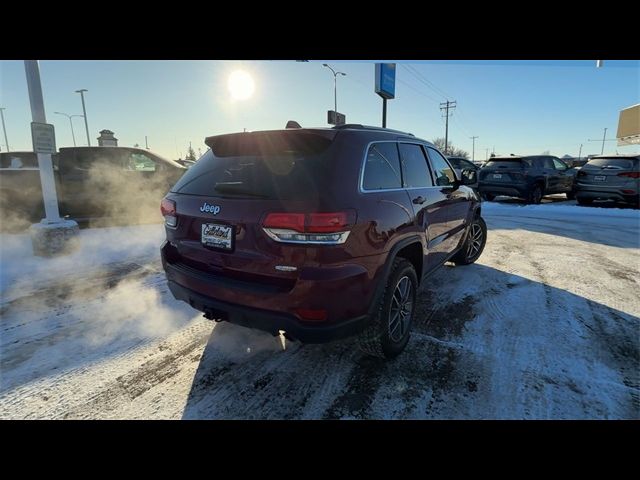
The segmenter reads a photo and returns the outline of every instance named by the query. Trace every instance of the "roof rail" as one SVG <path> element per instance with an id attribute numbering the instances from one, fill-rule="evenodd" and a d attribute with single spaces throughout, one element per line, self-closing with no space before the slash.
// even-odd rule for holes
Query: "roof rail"
<path id="1" fill-rule="evenodd" d="M 337 125 L 331 128 L 336 129 L 355 129 L 374 130 L 390 132 L 395 133 L 412 136 L 416 136 L 414 134 L 407 132 L 400 131 L 381 127 L 362 125 L 363 124 L 343 124 L 341 125 Z"/>

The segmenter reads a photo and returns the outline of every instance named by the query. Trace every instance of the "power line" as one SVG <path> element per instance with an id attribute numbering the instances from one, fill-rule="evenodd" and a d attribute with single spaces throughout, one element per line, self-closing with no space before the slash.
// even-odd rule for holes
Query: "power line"
<path id="1" fill-rule="evenodd" d="M 427 83 L 425 81 L 424 77 L 422 77 L 419 73 L 412 70 L 407 66 L 402 64 L 401 64 L 411 75 L 423 85 L 424 85 L 433 90 L 433 88 Z M 437 94 L 441 96 L 443 96 L 438 92 L 434 92 Z M 438 102 L 438 100 L 434 99 L 432 99 L 436 102 Z"/>
<path id="2" fill-rule="evenodd" d="M 438 87 L 415 68 L 414 66 L 406 65 L 405 68 L 409 71 L 413 73 L 416 78 L 432 90 L 437 94 L 443 97 L 447 100 L 452 97 Z"/>
<path id="3" fill-rule="evenodd" d="M 415 92 L 427 98 L 437 104 L 438 100 L 422 92 L 410 84 L 400 79 L 397 79 L 399 83 L 401 83 L 413 90 Z"/>
<path id="4" fill-rule="evenodd" d="M 604 150 L 604 145 L 607 140 L 606 139 L 606 133 L 608 129 L 609 128 L 604 128 L 604 131 L 602 141 L 601 139 L 602 143 L 601 155 L 603 154 Z M 598 141 L 598 142 L 601 140 L 596 140 L 589 139 L 587 140 L 591 142 Z M 616 141 L 614 140 L 608 140 L 611 141 Z"/>

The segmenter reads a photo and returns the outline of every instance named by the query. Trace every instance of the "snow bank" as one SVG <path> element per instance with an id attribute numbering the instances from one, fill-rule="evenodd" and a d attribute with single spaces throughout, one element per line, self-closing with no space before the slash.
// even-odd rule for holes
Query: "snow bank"
<path id="1" fill-rule="evenodd" d="M 528 205 L 494 202 L 482 202 L 482 208 L 483 214 L 493 215 L 496 214 L 515 214 L 525 216 L 543 216 L 547 218 L 553 218 L 558 216 L 567 217 L 592 217 L 625 218 L 634 219 L 640 222 L 640 210 L 636 210 L 628 208 L 609 208 L 578 206 L 572 202 L 561 202 L 533 205 Z"/>

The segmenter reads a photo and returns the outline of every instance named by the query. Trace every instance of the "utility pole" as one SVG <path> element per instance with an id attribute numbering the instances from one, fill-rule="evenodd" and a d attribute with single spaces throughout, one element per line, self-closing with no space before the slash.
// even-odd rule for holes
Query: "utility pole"
<path id="1" fill-rule="evenodd" d="M 602 140 L 587 139 L 589 140 L 587 141 L 594 142 L 602 142 L 601 155 L 604 153 L 604 145 L 606 141 L 615 141 L 615 139 L 611 140 L 606 140 L 606 136 L 607 128 L 604 128 L 604 131 Z"/>
<path id="2" fill-rule="evenodd" d="M 145 143 L 147 151 L 149 149 L 148 144 L 148 139 L 146 135 L 145 136 Z"/>
<path id="3" fill-rule="evenodd" d="M 475 139 L 480 137 L 476 136 L 473 136 L 469 138 L 471 138 L 473 143 L 472 144 L 472 163 L 475 159 Z"/>
<path id="4" fill-rule="evenodd" d="M 87 145 L 90 146 L 90 140 L 86 110 L 84 96 L 84 92 L 85 92 L 89 91 L 86 89 L 79 89 L 81 90 L 76 90 L 75 93 L 80 93 L 82 102 L 83 112 L 84 117 L 85 125 L 87 140 Z"/>
<path id="5" fill-rule="evenodd" d="M 487 161 L 489 157 L 488 150 L 490 149 L 486 148 L 485 151 L 486 149 L 486 159 Z"/>
<path id="6" fill-rule="evenodd" d="M 6 108 L 2 107 L 0 107 L 0 116 L 2 120 L 2 124 L 4 135 L 5 140 L 5 144 L 7 148 L 7 151 L 10 151 L 10 149 L 7 138 L 5 122 L 3 112 Z"/>
<path id="7" fill-rule="evenodd" d="M 583 145 L 584 144 L 580 144 L 579 154 L 578 156 L 578 160 L 580 160 L 581 156 L 581 152 Z"/>
<path id="8" fill-rule="evenodd" d="M 456 101 L 452 101 L 446 100 L 448 101 L 440 103 L 440 111 L 445 110 L 446 125 L 445 134 L 445 150 L 444 154 L 447 155 L 448 149 L 448 128 L 449 110 L 453 110 L 456 106 Z"/>

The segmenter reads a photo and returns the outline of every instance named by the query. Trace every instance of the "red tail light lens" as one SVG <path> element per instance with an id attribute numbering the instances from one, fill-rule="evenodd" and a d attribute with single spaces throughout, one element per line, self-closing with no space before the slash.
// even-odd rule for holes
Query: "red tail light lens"
<path id="1" fill-rule="evenodd" d="M 303 233 L 305 224 L 305 215 L 300 213 L 269 213 L 263 223 L 263 227 L 282 229 L 292 230 Z"/>
<path id="2" fill-rule="evenodd" d="M 343 211 L 344 212 L 314 213 L 269 213 L 263 221 L 264 231 L 273 239 L 280 242 L 297 243 L 336 244 L 344 243 L 349 233 L 349 227 L 355 223 L 357 213 L 353 210 Z"/>
<path id="3" fill-rule="evenodd" d="M 640 178 L 640 172 L 623 172 L 625 173 L 620 173 L 616 175 L 620 177 L 625 177 L 637 179 Z"/>
<path id="4" fill-rule="evenodd" d="M 342 232 L 349 224 L 346 212 L 337 212 L 335 213 L 312 213 L 307 215 L 305 227 L 305 232 L 320 233 Z"/>
<path id="5" fill-rule="evenodd" d="M 175 201 L 164 198 L 161 202 L 161 213 L 165 219 L 166 224 L 171 227 L 175 227 L 177 224 L 176 205 Z"/>

